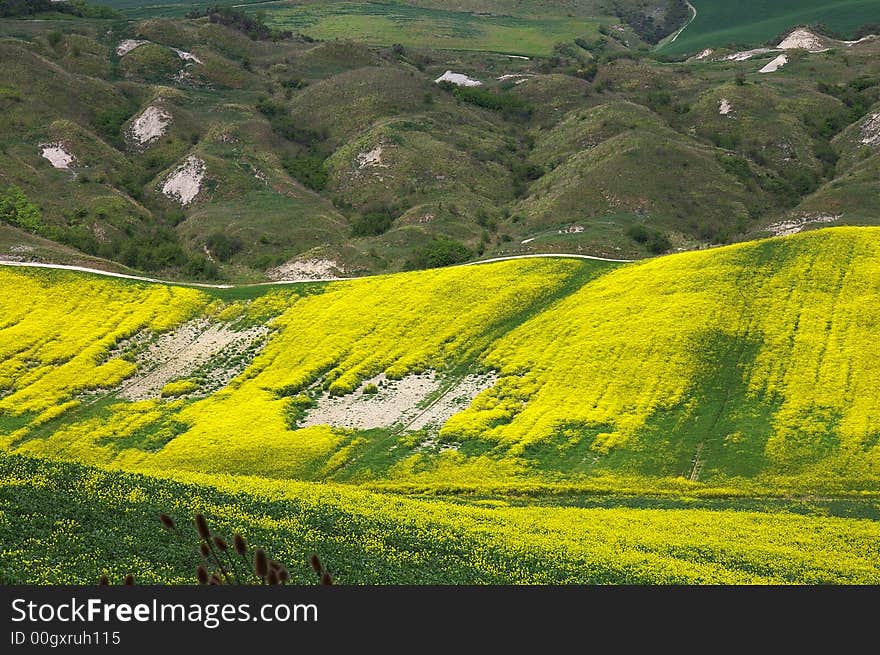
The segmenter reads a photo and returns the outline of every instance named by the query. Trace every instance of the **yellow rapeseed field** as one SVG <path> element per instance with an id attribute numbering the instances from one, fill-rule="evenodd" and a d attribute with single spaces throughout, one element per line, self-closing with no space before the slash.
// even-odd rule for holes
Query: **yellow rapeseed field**
<path id="1" fill-rule="evenodd" d="M 695 442 L 718 437 L 721 450 L 741 443 L 762 419 L 767 436 L 751 449 L 767 484 L 800 475 L 813 487 L 874 488 L 880 479 L 880 362 L 876 348 L 880 315 L 880 229 L 839 227 L 777 240 L 669 256 L 581 277 L 585 264 L 574 260 L 525 260 L 387 276 L 329 284 L 322 292 L 301 296 L 289 290 L 271 291 L 253 301 L 221 302 L 193 289 L 126 283 L 71 274 L 0 271 L 3 283 L 0 380 L 0 435 L 7 447 L 23 453 L 129 468 L 158 468 L 310 479 L 333 473 L 369 449 L 375 437 L 329 425 L 297 429 L 290 419 L 298 403 L 321 387 L 330 396 L 351 393 L 367 378 L 383 372 L 391 379 L 431 369 L 446 374 L 477 368 L 497 370 L 499 381 L 445 423 L 439 437 L 446 443 L 483 445 L 426 452 L 416 440 L 390 441 L 377 471 L 366 466 L 359 479 L 453 487 L 565 479 L 565 468 L 543 469 L 534 447 L 573 448 L 588 439 L 579 461 L 597 463 L 592 476 L 639 475 L 620 455 L 645 449 L 645 434 L 660 417 L 678 410 L 682 421 L 714 412 L 734 426 L 721 435 L 688 435 Z M 112 389 L 135 371 L 133 362 L 111 356 L 113 345 L 140 330 L 167 331 L 198 314 L 235 321 L 266 320 L 271 328 L 269 343 L 229 385 L 203 398 L 183 398 L 197 386 L 189 379 L 169 381 L 159 398 L 133 403 L 112 398 Z M 707 375 L 722 365 L 731 367 L 747 401 L 766 410 L 766 419 L 740 417 L 727 389 L 701 388 Z M 706 346 L 720 339 L 735 345 L 730 352 L 712 354 Z M 110 400 L 95 404 L 94 389 Z M 615 456 L 617 469 L 602 466 Z"/>

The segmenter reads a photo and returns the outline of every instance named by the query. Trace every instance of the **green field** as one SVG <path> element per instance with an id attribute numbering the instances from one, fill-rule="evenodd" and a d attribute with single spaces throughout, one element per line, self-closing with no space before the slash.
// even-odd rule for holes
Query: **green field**
<path id="1" fill-rule="evenodd" d="M 662 46 L 661 51 L 668 54 L 679 54 L 696 52 L 705 48 L 715 48 L 730 44 L 742 46 L 757 46 L 798 25 L 813 24 L 822 24 L 845 35 L 866 24 L 880 22 L 880 4 L 875 0 L 839 0 L 831 2 L 824 0 L 751 0 L 744 2 L 733 3 L 726 0 L 693 0 L 693 4 L 697 10 L 697 16 L 675 41 Z"/>
<path id="2" fill-rule="evenodd" d="M 354 39 L 375 45 L 390 45 L 398 43 L 408 47 L 425 47 L 441 49 L 498 52 L 529 56 L 550 54 L 555 44 L 579 37 L 596 38 L 599 21 L 580 18 L 484 15 L 412 6 L 400 3 L 349 2 L 296 5 L 280 2 L 262 6 L 268 13 L 268 23 L 275 27 L 299 32 L 318 39 Z"/>
<path id="3" fill-rule="evenodd" d="M 285 0 L 268 2 L 257 0 L 240 4 L 252 5 L 251 10 L 265 12 L 270 26 L 303 34 L 321 40 L 352 39 L 372 45 L 390 46 L 397 43 L 410 47 L 507 53 L 528 56 L 550 55 L 555 44 L 581 37 L 588 39 L 596 38 L 600 20 L 611 21 L 615 18 L 566 14 L 557 6 L 544 7 L 538 15 L 530 15 L 528 11 L 479 13 L 463 9 L 447 9 L 427 3 L 408 3 L 395 1 L 365 2 L 290 3 Z M 131 19 L 181 16 L 195 8 L 202 9 L 205 3 L 170 1 L 145 4 L 142 0 L 105 0 L 101 3 L 118 9 Z"/>
<path id="4" fill-rule="evenodd" d="M 704 584 L 875 583 L 880 582 L 880 525 L 870 504 L 807 502 L 677 501 L 608 496 L 586 500 L 586 507 L 522 506 L 502 500 L 417 499 L 368 493 L 348 486 L 282 483 L 203 476 L 176 479 L 104 471 L 75 465 L 0 454 L 0 584 L 92 584 L 104 573 L 116 584 L 129 572 L 139 584 L 194 584 L 197 539 L 189 518 L 196 512 L 204 513 L 215 534 L 243 533 L 254 547 L 261 546 L 290 569 L 292 583 L 305 584 L 315 581 L 306 559 L 311 552 L 319 553 L 338 584 Z M 157 515 L 168 512 L 183 528 L 186 537 L 180 540 L 162 529 Z"/>
<path id="5" fill-rule="evenodd" d="M 127 17 L 134 20 L 159 17 L 180 17 L 195 9 L 203 9 L 213 3 L 207 2 L 199 2 L 195 0 L 158 0 L 154 1 L 136 0 L 99 0 L 93 4 L 109 6 L 122 12 Z M 261 0 L 236 0 L 235 5 L 261 4 Z"/>

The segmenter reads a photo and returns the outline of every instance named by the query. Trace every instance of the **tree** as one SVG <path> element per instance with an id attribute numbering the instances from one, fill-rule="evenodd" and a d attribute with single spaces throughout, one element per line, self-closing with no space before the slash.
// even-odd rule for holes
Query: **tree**
<path id="1" fill-rule="evenodd" d="M 12 185 L 0 197 L 0 219 L 31 232 L 39 232 L 42 227 L 42 216 L 39 207 L 30 201 L 19 187 Z"/>

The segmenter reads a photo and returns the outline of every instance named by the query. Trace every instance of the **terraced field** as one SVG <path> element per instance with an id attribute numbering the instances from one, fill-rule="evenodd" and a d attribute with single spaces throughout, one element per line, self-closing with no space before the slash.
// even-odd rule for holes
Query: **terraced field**
<path id="1" fill-rule="evenodd" d="M 880 367 L 874 354 L 880 315 L 880 229 L 836 227 L 780 239 L 675 255 L 627 265 L 572 259 L 528 259 L 322 284 L 208 291 L 56 271 L 0 269 L 2 324 L 0 328 L 0 434 L 3 531 L 27 524 L 29 533 L 4 539 L 3 581 L 88 581 L 103 571 L 132 571 L 143 579 L 180 582 L 188 574 L 181 555 L 148 525 L 151 513 L 206 511 L 223 528 L 248 531 L 296 563 L 299 552 L 319 547 L 346 582 L 876 582 L 880 477 Z M 100 520 L 133 531 L 117 551 L 100 537 L 68 538 L 100 512 Z M 105 558 L 83 558 L 93 548 Z"/>

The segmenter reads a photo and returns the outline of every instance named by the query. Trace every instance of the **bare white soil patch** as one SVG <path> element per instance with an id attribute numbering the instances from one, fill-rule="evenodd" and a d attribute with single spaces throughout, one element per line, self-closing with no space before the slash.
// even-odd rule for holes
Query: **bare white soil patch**
<path id="1" fill-rule="evenodd" d="M 339 279 L 341 274 L 345 273 L 344 266 L 335 260 L 314 258 L 313 259 L 289 261 L 266 272 L 268 277 L 275 281 L 301 281 L 318 280 Z"/>
<path id="2" fill-rule="evenodd" d="M 515 74 L 505 74 L 498 77 L 497 76 L 497 80 L 502 82 L 511 80 L 515 80 L 516 86 L 525 82 L 530 78 L 536 76 L 533 74 L 527 74 L 517 73 Z"/>
<path id="3" fill-rule="evenodd" d="M 719 102 L 719 114 L 725 116 L 732 116 L 733 108 L 730 102 L 727 98 L 722 98 Z"/>
<path id="4" fill-rule="evenodd" d="M 138 47 L 150 43 L 149 41 L 145 40 L 129 39 L 125 39 L 118 44 L 116 51 L 117 56 L 121 57 L 124 56 Z"/>
<path id="5" fill-rule="evenodd" d="M 863 123 L 861 130 L 862 137 L 860 141 L 862 144 L 872 146 L 880 146 L 880 112 L 876 112 Z"/>
<path id="6" fill-rule="evenodd" d="M 193 54 L 192 53 L 175 48 L 171 48 L 179 57 L 181 59 L 187 62 L 192 63 L 203 64 L 203 61 Z"/>
<path id="7" fill-rule="evenodd" d="M 577 234 L 582 233 L 586 230 L 583 226 L 577 225 L 574 225 L 558 230 L 558 234 Z"/>
<path id="8" fill-rule="evenodd" d="M 714 50 L 710 48 L 705 49 L 694 58 L 697 60 L 705 60 L 714 53 Z"/>
<path id="9" fill-rule="evenodd" d="M 841 215 L 804 214 L 803 216 L 788 219 L 769 225 L 766 229 L 775 236 L 787 236 L 799 233 L 809 225 L 814 224 L 832 223 L 841 219 Z"/>
<path id="10" fill-rule="evenodd" d="M 493 373 L 485 375 L 470 374 L 454 384 L 427 405 L 429 397 L 441 391 L 442 385 L 432 370 L 426 373 L 409 375 L 399 380 L 390 380 L 381 374 L 363 382 L 357 390 L 344 396 L 322 396 L 317 402 L 317 406 L 308 411 L 300 426 L 305 427 L 319 425 L 364 429 L 398 426 L 406 430 L 427 430 L 436 433 L 449 418 L 469 405 L 478 394 L 496 384 L 497 376 Z M 364 389 L 374 385 L 379 389 L 374 393 L 364 393 Z"/>
<path id="11" fill-rule="evenodd" d="M 39 146 L 41 156 L 49 161 L 55 169 L 69 169 L 71 164 L 74 162 L 74 158 L 71 154 L 67 152 L 63 144 L 58 143 L 52 144 L 42 144 Z"/>
<path id="12" fill-rule="evenodd" d="M 803 28 L 798 28 L 793 31 L 778 44 L 778 48 L 783 49 L 803 49 L 812 52 L 821 52 L 827 49 L 821 38 L 807 29 Z"/>
<path id="13" fill-rule="evenodd" d="M 382 374 L 365 381 L 357 390 L 344 396 L 322 396 L 317 402 L 317 406 L 308 411 L 300 427 L 322 425 L 362 429 L 389 427 L 396 424 L 405 424 L 415 419 L 420 411 L 418 405 L 430 394 L 437 391 L 440 385 L 433 372 L 424 374 L 407 376 L 399 380 L 389 380 Z M 378 392 L 373 394 L 364 394 L 364 389 L 369 385 L 378 385 Z"/>
<path id="14" fill-rule="evenodd" d="M 357 154 L 358 168 L 362 169 L 366 167 L 388 167 L 388 165 L 382 162 L 383 146 L 379 145 L 371 150 Z"/>
<path id="15" fill-rule="evenodd" d="M 745 61 L 757 56 L 766 54 L 771 52 L 775 52 L 777 51 L 769 48 L 758 48 L 750 50 L 738 52 L 724 57 L 722 61 Z"/>
<path id="16" fill-rule="evenodd" d="M 212 323 L 205 319 L 198 319 L 182 325 L 175 331 L 163 334 L 153 341 L 151 333 L 142 333 L 119 345 L 115 355 L 134 351 L 139 370 L 134 376 L 125 381 L 118 393 L 120 397 L 130 400 L 142 400 L 160 397 L 162 388 L 170 381 L 198 374 L 206 379 L 196 394 L 203 395 L 224 387 L 249 364 L 265 343 L 268 330 L 267 326 L 258 326 L 238 332 L 227 325 Z"/>
<path id="17" fill-rule="evenodd" d="M 405 428 L 413 430 L 428 429 L 439 430 L 447 420 L 457 413 L 467 408 L 480 393 L 495 386 L 498 379 L 495 373 L 483 375 L 473 374 L 466 376 L 456 384 L 449 388 L 444 394 L 412 420 Z"/>
<path id="18" fill-rule="evenodd" d="M 162 193 L 168 197 L 177 201 L 182 205 L 189 205 L 199 193 L 206 171 L 205 162 L 196 156 L 190 155 L 178 168 L 167 177 L 162 187 Z"/>
<path id="19" fill-rule="evenodd" d="M 153 105 L 146 108 L 132 123 L 129 132 L 130 137 L 141 146 L 145 147 L 166 134 L 173 120 L 171 114 L 161 106 Z"/>
<path id="20" fill-rule="evenodd" d="M 446 72 L 435 80 L 435 83 L 445 82 L 449 82 L 458 86 L 468 87 L 481 86 L 482 82 L 478 80 L 471 78 L 466 75 L 447 70 Z"/>
<path id="21" fill-rule="evenodd" d="M 16 244 L 8 247 L 8 253 L 4 253 L 0 254 L 0 261 L 7 262 L 29 262 L 35 247 L 24 244 Z"/>
<path id="22" fill-rule="evenodd" d="M 772 73 L 777 71 L 783 67 L 784 65 L 788 63 L 788 59 L 787 55 L 783 54 L 778 56 L 759 70 L 759 73 Z"/>

